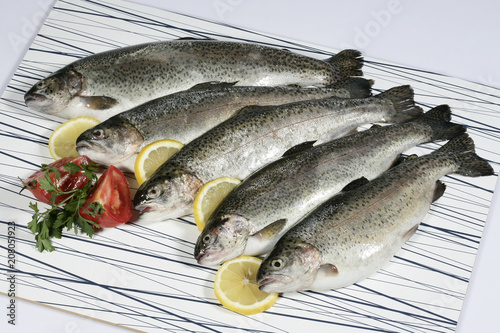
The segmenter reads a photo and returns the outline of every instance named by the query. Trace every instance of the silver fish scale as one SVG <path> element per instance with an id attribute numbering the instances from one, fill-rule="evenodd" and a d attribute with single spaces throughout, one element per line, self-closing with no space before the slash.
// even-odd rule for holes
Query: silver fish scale
<path id="1" fill-rule="evenodd" d="M 340 75 L 332 65 L 324 61 L 277 49 L 251 44 L 210 41 L 194 41 L 182 40 L 139 45 L 94 55 L 71 64 L 70 68 L 84 75 L 87 81 L 86 95 L 121 96 L 125 98 L 146 100 L 189 88 L 197 83 L 211 81 L 238 81 L 238 85 L 283 85 L 297 83 L 308 85 L 324 85 L 340 80 Z M 265 74 L 274 75 L 270 79 Z"/>
<path id="2" fill-rule="evenodd" d="M 252 172 L 275 159 L 288 149 L 297 144 L 307 141 L 317 140 L 321 142 L 327 141 L 340 136 L 362 124 L 377 121 L 381 121 L 394 112 L 391 102 L 374 97 L 358 100 L 331 98 L 270 107 L 260 107 L 258 111 L 254 110 L 238 114 L 201 136 L 194 140 L 158 169 L 149 181 L 151 181 L 172 169 L 174 161 L 177 168 L 182 165 L 182 169 L 196 175 L 204 182 L 223 176 L 231 176 L 242 180 Z"/>
<path id="3" fill-rule="evenodd" d="M 146 144 L 167 137 L 185 143 L 189 142 L 207 130 L 233 115 L 238 108 L 251 104 L 265 105 L 286 103 L 300 100 L 322 98 L 331 96 L 348 97 L 349 93 L 347 90 L 323 88 L 313 89 L 295 89 L 287 87 L 226 87 L 228 88 L 177 93 L 171 98 L 163 98 L 144 104 L 138 110 L 126 111 L 118 116 L 129 121 L 142 135 Z M 178 122 L 178 126 L 168 126 L 163 121 L 166 111 L 171 116 L 167 119 L 171 122 L 175 119 L 183 119 Z M 165 134 L 166 128 L 170 129 L 169 134 Z M 189 126 L 187 130 L 182 124 Z"/>
<path id="4" fill-rule="evenodd" d="M 405 234 L 419 223 L 427 212 L 432 201 L 437 179 L 456 170 L 457 166 L 454 154 L 431 155 L 427 155 L 414 160 L 405 162 L 397 168 L 391 170 L 367 185 L 335 197 L 322 205 L 294 227 L 284 236 L 295 242 L 299 240 L 315 246 L 322 253 L 322 263 L 332 263 L 338 267 L 339 271 L 347 269 L 355 270 L 363 265 L 379 267 L 381 261 L 373 259 L 372 254 L 383 258 L 383 262 L 393 257 L 374 251 L 379 248 L 383 249 L 387 253 L 392 253 L 403 244 Z"/>
<path id="5" fill-rule="evenodd" d="M 388 168 L 392 162 L 401 152 L 418 144 L 430 140 L 431 136 L 428 129 L 413 123 L 407 123 L 373 130 L 368 133 L 360 133 L 353 135 L 312 148 L 300 154 L 281 159 L 248 178 L 217 210 L 216 216 L 234 213 L 242 216 L 248 219 L 252 227 L 251 233 L 258 231 L 268 224 L 279 219 L 286 218 L 292 223 L 309 211 L 318 204 L 337 192 L 355 177 L 363 175 L 368 178 L 373 178 Z"/>

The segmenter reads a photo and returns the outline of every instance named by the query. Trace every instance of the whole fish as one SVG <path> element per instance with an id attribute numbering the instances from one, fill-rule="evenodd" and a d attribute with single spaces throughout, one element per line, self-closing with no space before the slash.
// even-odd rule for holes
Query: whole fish
<path id="1" fill-rule="evenodd" d="M 168 95 L 143 104 L 130 110 L 123 112 L 108 119 L 81 134 L 77 140 L 76 147 L 79 153 L 87 156 L 93 161 L 105 165 L 118 164 L 134 156 L 146 145 L 155 141 L 163 139 L 173 139 L 185 144 L 235 114 L 240 109 L 251 104 L 264 105 L 274 105 L 303 100 L 316 99 L 334 96 L 345 98 L 362 98 L 370 96 L 372 82 L 361 78 L 349 78 L 324 88 L 276 87 L 236 86 L 232 83 L 207 83 L 196 86 L 189 90 Z"/>
<path id="2" fill-rule="evenodd" d="M 137 210 L 160 212 L 164 218 L 172 218 L 192 214 L 194 198 L 203 184 L 218 177 L 227 176 L 243 179 L 264 165 L 280 157 L 285 151 L 302 142 L 316 140 L 323 142 L 342 136 L 356 129 L 359 125 L 374 122 L 391 122 L 404 121 L 423 111 L 413 103 L 413 90 L 408 85 L 390 89 L 376 96 L 362 99 L 342 99 L 334 97 L 330 98 L 297 102 L 275 106 L 250 106 L 242 109 L 235 115 L 189 143 L 156 170 L 152 176 L 140 186 L 134 197 L 134 204 Z"/>
<path id="3" fill-rule="evenodd" d="M 449 106 L 441 105 L 408 122 L 385 126 L 380 126 L 346 136 L 284 157 L 262 168 L 243 181 L 217 208 L 209 218 L 205 227 L 197 241 L 194 254 L 199 264 L 216 265 L 240 255 L 261 255 L 270 251 L 282 234 L 308 212 L 338 192 L 350 182 L 363 176 L 372 180 L 391 166 L 401 153 L 419 144 L 440 140 L 448 140 L 464 132 L 466 128 L 458 124 L 450 123 L 451 113 Z"/>
<path id="4" fill-rule="evenodd" d="M 360 281 L 370 276 L 386 264 L 414 233 L 430 208 L 431 203 L 444 194 L 445 186 L 439 179 L 447 174 L 456 174 L 472 177 L 493 175 L 493 170 L 489 163 L 475 154 L 474 142 L 465 133 L 448 142 L 439 149 L 427 155 L 410 159 L 387 171 L 370 182 L 356 186 L 333 197 L 314 210 L 295 225 L 280 239 L 273 250 L 263 261 L 258 272 L 258 281 L 261 290 L 268 292 L 291 292 L 301 290 L 321 290 L 342 288 Z"/>
<path id="5" fill-rule="evenodd" d="M 90 116 L 103 119 L 134 107 L 156 98 L 187 89 L 197 84 L 213 81 L 226 82 L 236 82 L 243 86 L 278 86 L 295 84 L 302 86 L 326 86 L 347 77 L 362 75 L 361 69 L 363 62 L 359 51 L 345 50 L 326 60 L 321 60 L 279 49 L 255 44 L 201 39 L 182 39 L 178 40 L 141 44 L 94 54 L 71 63 L 35 84 L 25 95 L 25 101 L 28 107 L 34 110 L 67 118 L 79 116 Z"/>

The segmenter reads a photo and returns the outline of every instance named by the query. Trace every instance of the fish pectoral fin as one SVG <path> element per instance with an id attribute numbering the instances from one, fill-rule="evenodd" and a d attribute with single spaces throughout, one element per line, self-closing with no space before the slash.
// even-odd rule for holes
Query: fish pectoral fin
<path id="1" fill-rule="evenodd" d="M 292 147 L 285 152 L 282 156 L 283 157 L 295 154 L 296 153 L 302 152 L 311 148 L 312 148 L 316 140 L 314 141 L 309 141 L 301 143 Z"/>
<path id="2" fill-rule="evenodd" d="M 210 81 L 209 82 L 205 82 L 198 84 L 195 85 L 188 89 L 188 91 L 195 91 L 202 90 L 215 89 L 220 88 L 231 87 L 237 84 L 238 82 L 239 81 L 231 82 Z"/>
<path id="3" fill-rule="evenodd" d="M 341 191 L 342 192 L 347 192 L 355 189 L 368 183 L 370 181 L 365 177 L 361 177 L 352 181 L 346 185 L 344 187 Z"/>
<path id="4" fill-rule="evenodd" d="M 404 242 L 407 242 L 416 232 L 418 228 L 418 224 L 417 224 L 407 231 L 403 236 Z"/>
<path id="5" fill-rule="evenodd" d="M 337 285 L 338 276 L 339 272 L 336 266 L 328 263 L 329 264 L 324 264 L 320 266 L 316 274 L 314 279 L 307 289 L 320 291 L 323 290 L 329 290 L 333 286 Z"/>
<path id="6" fill-rule="evenodd" d="M 79 96 L 80 101 L 88 108 L 96 110 L 104 110 L 109 109 L 118 104 L 118 100 L 115 99 L 110 97 L 104 96 Z"/>
<path id="7" fill-rule="evenodd" d="M 247 106 L 246 106 L 237 111 L 235 115 L 239 115 L 252 113 L 260 111 L 269 107 L 269 106 L 251 105 Z"/>
<path id="8" fill-rule="evenodd" d="M 442 182 L 438 180 L 436 183 L 436 186 L 433 197 L 432 202 L 434 202 L 440 198 L 444 193 L 446 189 L 446 185 Z"/>
<path id="9" fill-rule="evenodd" d="M 287 223 L 287 219 L 280 219 L 276 221 L 275 221 L 262 229 L 253 234 L 252 237 L 255 237 L 256 239 L 263 240 L 271 240 L 277 237 L 284 229 Z"/>
<path id="10" fill-rule="evenodd" d="M 325 277 L 330 276 L 337 276 L 339 272 L 338 273 L 338 269 L 335 265 L 331 264 L 327 263 L 329 264 L 325 264 L 321 265 L 318 271 L 318 274 L 324 275 Z"/>
<path id="11" fill-rule="evenodd" d="M 246 255 L 255 256 L 265 254 L 270 252 L 279 239 L 286 225 L 287 219 L 281 219 L 274 222 L 260 230 L 248 237 L 247 244 L 245 248 L 244 254 Z"/>

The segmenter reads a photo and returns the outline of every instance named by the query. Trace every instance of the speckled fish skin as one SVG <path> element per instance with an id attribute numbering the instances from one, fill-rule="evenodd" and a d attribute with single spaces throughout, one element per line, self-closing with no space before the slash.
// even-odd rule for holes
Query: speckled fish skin
<path id="1" fill-rule="evenodd" d="M 448 105 L 441 105 L 409 122 L 374 128 L 346 136 L 280 159 L 264 167 L 249 177 L 242 183 L 224 200 L 210 217 L 196 244 L 194 255 L 200 265 L 217 265 L 240 255 L 261 255 L 269 252 L 282 235 L 305 214 L 335 194 L 352 181 L 363 176 L 369 179 L 373 179 L 391 166 L 401 153 L 419 144 L 440 140 L 448 140 L 466 131 L 460 124 L 450 123 L 451 111 Z"/>
<path id="2" fill-rule="evenodd" d="M 251 104 L 262 105 L 275 105 L 304 100 L 317 99 L 334 96 L 344 98 L 363 98 L 371 95 L 371 81 L 360 78 L 348 78 L 324 88 L 276 87 L 235 86 L 231 83 L 207 83 L 196 86 L 189 90 L 165 96 L 143 104 L 130 110 L 123 112 L 108 119 L 81 134 L 77 140 L 76 148 L 81 155 L 86 155 L 93 161 L 104 165 L 119 164 L 132 157 L 148 144 L 163 139 L 172 139 L 186 144 L 236 113 L 240 109 Z"/>
<path id="3" fill-rule="evenodd" d="M 138 211 L 161 212 L 166 219 L 192 214 L 194 198 L 203 184 L 211 180 L 224 176 L 243 179 L 266 164 L 282 156 L 285 151 L 298 144 L 307 141 L 325 142 L 344 135 L 356 129 L 359 125 L 374 122 L 392 122 L 405 121 L 423 111 L 413 103 L 413 90 L 408 86 L 400 86 L 388 90 L 376 96 L 362 99 L 347 99 L 331 98 L 291 103 L 277 106 L 251 106 L 243 109 L 237 114 L 189 143 L 159 168 L 150 179 L 143 183 L 135 194 L 134 205 Z"/>
<path id="4" fill-rule="evenodd" d="M 441 148 L 430 154 L 408 160 L 391 169 L 369 182 L 337 195 L 328 200 L 302 219 L 280 239 L 273 250 L 264 260 L 258 272 L 258 281 L 261 290 L 268 292 L 292 292 L 300 290 L 321 290 L 342 288 L 358 282 L 372 275 L 391 259 L 415 232 L 418 226 L 429 210 L 431 203 L 443 194 L 445 186 L 438 179 L 452 173 L 473 177 L 493 175 L 493 170 L 489 163 L 475 154 L 473 141 L 465 134 L 451 140 Z"/>
<path id="5" fill-rule="evenodd" d="M 181 39 L 177 40 L 136 45 L 95 54 L 76 61 L 68 65 L 35 84 L 25 95 L 25 101 L 28 107 L 34 110 L 67 118 L 79 116 L 89 116 L 104 119 L 156 98 L 187 89 L 197 84 L 213 81 L 226 82 L 236 82 L 243 86 L 278 86 L 294 84 L 302 86 L 325 86 L 350 76 L 361 76 L 362 59 L 359 52 L 354 50 L 345 50 L 326 60 L 320 60 L 284 50 L 255 44 L 210 40 Z"/>

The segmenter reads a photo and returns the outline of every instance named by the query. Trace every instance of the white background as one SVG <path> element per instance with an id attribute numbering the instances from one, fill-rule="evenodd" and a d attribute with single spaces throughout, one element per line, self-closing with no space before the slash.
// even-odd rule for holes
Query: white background
<path id="1" fill-rule="evenodd" d="M 132 0 L 135 2 L 266 33 L 337 49 L 349 47 L 361 50 L 365 56 L 452 76 L 500 88 L 500 44 L 497 36 L 500 31 L 500 1 L 422 1 L 400 0 L 354 1 L 330 1 L 310 0 L 306 1 L 222 0 L 188 0 L 178 1 Z M 497 256 L 500 251 L 500 227 L 499 223 L 500 187 L 497 183 L 497 189 L 484 234 L 459 323 L 458 332 L 498 332 L 497 317 L 500 313 L 500 267 Z M 16 0 L 1 2 L 0 15 L 0 92 L 4 90 L 55 0 Z M 0 296 L 0 332 L 120 332 L 124 330 L 26 302 L 17 301 L 16 327 L 7 324 L 7 297 Z"/>

